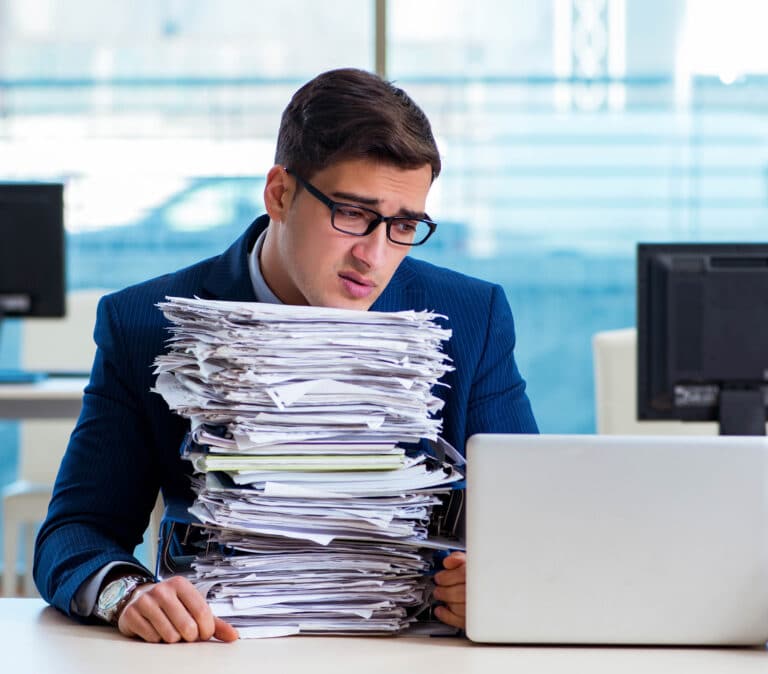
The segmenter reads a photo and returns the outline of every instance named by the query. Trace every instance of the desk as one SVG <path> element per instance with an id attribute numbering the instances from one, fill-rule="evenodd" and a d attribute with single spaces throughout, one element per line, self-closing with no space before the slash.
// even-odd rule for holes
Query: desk
<path id="1" fill-rule="evenodd" d="M 449 674 L 455 672 L 486 674 L 497 672 L 529 674 L 587 672 L 591 674 L 674 673 L 683 672 L 737 674 L 744 672 L 765 672 L 768 668 L 768 651 L 760 649 L 648 648 L 592 648 L 484 646 L 453 638 L 292 637 L 262 640 L 244 640 L 229 644 L 215 642 L 166 645 L 149 644 L 124 638 L 112 628 L 78 624 L 36 599 L 0 599 L 0 640 L 3 671 L 12 673 L 31 672 L 38 674 L 119 674 L 126 673 L 157 674 L 205 672 L 211 674 L 270 672 L 278 674 Z"/>
<path id="2" fill-rule="evenodd" d="M 52 377 L 39 382 L 23 384 L 0 384 L 0 418 L 11 419 L 52 418 L 70 418 L 75 419 L 79 416 L 82 400 L 83 390 L 88 382 L 88 377 Z"/>

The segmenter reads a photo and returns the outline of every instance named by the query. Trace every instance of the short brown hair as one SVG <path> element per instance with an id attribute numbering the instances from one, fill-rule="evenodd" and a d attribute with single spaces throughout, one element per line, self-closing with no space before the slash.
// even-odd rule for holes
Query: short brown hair
<path id="1" fill-rule="evenodd" d="M 349 68 L 326 71 L 301 87 L 293 96 L 283 113 L 278 136 L 275 162 L 287 167 L 306 179 L 310 179 L 315 173 L 337 162 L 350 159 L 370 158 L 405 169 L 417 169 L 427 164 L 431 165 L 433 181 L 441 171 L 440 157 L 427 116 L 403 90 L 367 71 Z"/>

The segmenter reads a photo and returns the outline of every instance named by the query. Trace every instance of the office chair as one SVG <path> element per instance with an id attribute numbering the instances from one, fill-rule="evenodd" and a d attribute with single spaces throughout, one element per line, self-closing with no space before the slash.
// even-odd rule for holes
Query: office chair
<path id="1" fill-rule="evenodd" d="M 637 421 L 637 337 L 635 328 L 597 332 L 592 339 L 593 352 L 597 430 L 598 434 L 631 435 L 716 435 L 719 429 L 715 422 Z"/>

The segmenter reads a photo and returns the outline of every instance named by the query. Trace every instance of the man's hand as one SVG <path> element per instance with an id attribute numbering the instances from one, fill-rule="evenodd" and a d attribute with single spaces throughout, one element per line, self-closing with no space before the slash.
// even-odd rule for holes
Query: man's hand
<path id="1" fill-rule="evenodd" d="M 453 552 L 443 560 L 444 569 L 434 575 L 436 586 L 433 593 L 434 598 L 445 603 L 445 606 L 437 606 L 434 613 L 438 619 L 447 624 L 464 629 L 466 620 L 466 557 L 464 552 Z"/>
<path id="2" fill-rule="evenodd" d="M 180 641 L 207 641 L 212 637 L 228 642 L 238 639 L 238 634 L 234 627 L 214 615 L 205 600 L 189 580 L 181 577 L 173 577 L 159 583 L 149 583 L 136 589 L 131 599 L 121 613 L 118 622 L 118 630 L 127 637 L 138 637 L 146 641 L 154 643 L 162 642 L 173 643 Z"/>

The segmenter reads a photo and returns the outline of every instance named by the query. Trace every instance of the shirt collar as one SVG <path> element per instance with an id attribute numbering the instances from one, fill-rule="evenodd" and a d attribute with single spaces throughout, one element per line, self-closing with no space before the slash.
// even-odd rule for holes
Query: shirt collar
<path id="1" fill-rule="evenodd" d="M 256 241 L 248 257 L 249 272 L 251 281 L 256 299 L 259 302 L 277 304 L 284 304 L 268 286 L 263 276 L 260 265 L 260 255 L 268 229 L 267 227 L 260 235 Z"/>

